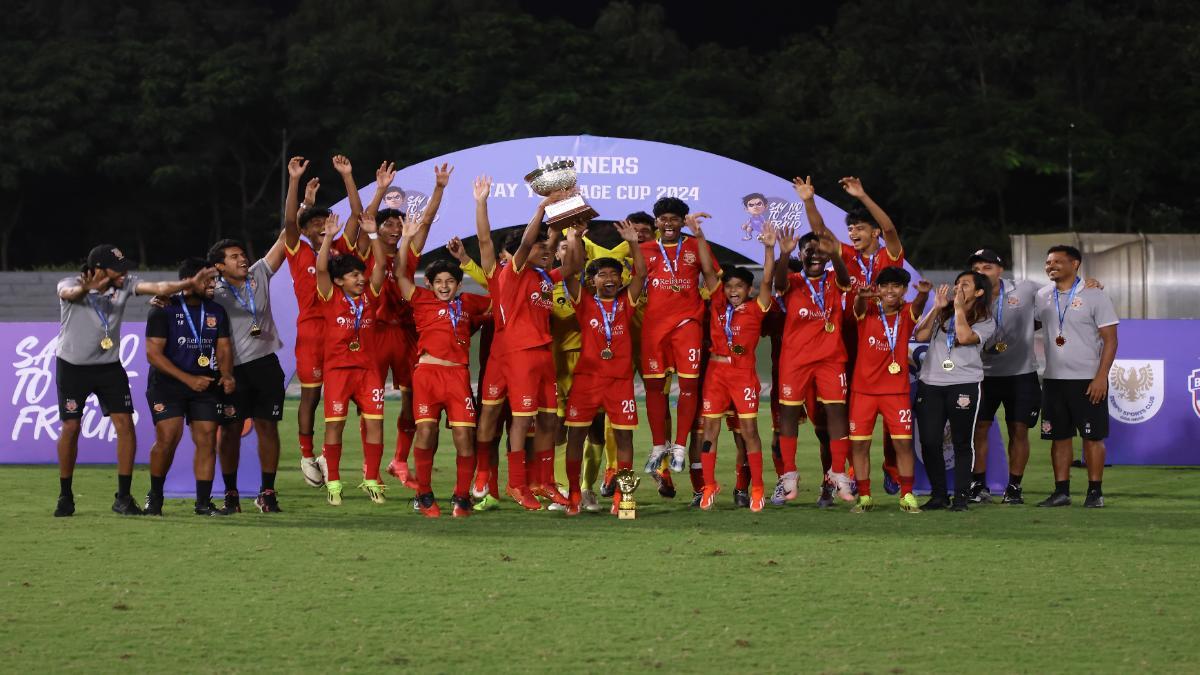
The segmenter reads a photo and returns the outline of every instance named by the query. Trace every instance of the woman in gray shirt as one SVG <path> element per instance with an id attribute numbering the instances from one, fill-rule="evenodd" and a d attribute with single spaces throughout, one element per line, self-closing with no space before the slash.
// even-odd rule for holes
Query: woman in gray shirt
<path id="1" fill-rule="evenodd" d="M 996 328 L 989 308 L 990 280 L 978 272 L 964 271 L 957 276 L 953 290 L 947 285 L 938 287 L 932 310 L 924 316 L 913 333 L 917 342 L 930 342 L 920 372 L 915 406 L 916 420 L 921 442 L 922 457 L 931 487 L 931 499 L 923 505 L 922 510 L 950 508 L 955 511 L 965 511 L 974 458 L 973 437 L 980 397 L 980 387 L 984 374 L 980 353 L 982 344 L 991 337 Z M 955 465 L 955 497 L 952 504 L 948 497 L 943 447 L 944 430 L 948 421 L 950 425 Z"/>

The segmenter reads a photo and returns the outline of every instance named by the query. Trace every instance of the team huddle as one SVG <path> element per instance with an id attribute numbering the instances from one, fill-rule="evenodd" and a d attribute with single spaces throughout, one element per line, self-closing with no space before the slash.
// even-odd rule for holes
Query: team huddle
<path id="1" fill-rule="evenodd" d="M 283 347 L 271 310 L 270 283 L 286 259 L 299 309 L 294 349 L 301 392 L 297 416 L 301 471 L 332 507 L 343 504 L 342 445 L 347 420 L 354 409 L 364 452 L 359 489 L 374 503 L 387 503 L 384 472 L 413 493 L 413 507 L 429 518 L 442 515 L 430 480 L 441 424 L 447 425 L 457 459 L 451 504 L 454 518 L 494 509 L 505 496 L 528 510 L 601 511 L 619 512 L 618 472 L 634 467 L 633 433 L 639 425 L 634 378 L 640 375 L 652 444 L 643 467 L 665 498 L 675 498 L 678 474 L 689 473 L 692 507 L 711 511 L 722 488 L 715 463 L 722 426 L 733 437 L 733 504 L 756 512 L 798 497 L 797 438 L 803 421 L 812 421 L 824 469 L 818 507 L 847 502 L 856 513 L 875 509 L 870 452 L 878 417 L 883 419 L 883 487 L 908 514 L 937 509 L 960 511 L 992 499 L 986 480 L 987 434 L 1001 405 L 1007 426 L 1009 477 L 1001 502 L 1020 505 L 1031 425 L 1051 441 L 1055 491 L 1038 506 L 1069 506 L 1073 436 L 1081 435 L 1089 480 L 1085 506 L 1101 507 L 1108 373 L 1116 354 L 1116 313 L 1098 282 L 1078 278 L 1082 254 L 1070 245 L 1050 248 L 1045 263 L 1049 284 L 1004 279 L 1003 260 L 991 250 L 975 250 L 952 286 L 910 279 L 897 227 L 853 176 L 839 183 L 860 204 L 845 217 L 850 243 L 839 242 L 820 217 L 811 178 L 793 181 L 811 230 L 762 225 L 762 274 L 718 263 L 704 235 L 706 215 L 669 196 L 611 226 L 578 218 L 546 224 L 546 208 L 568 193 L 547 195 L 522 231 L 495 242 L 487 212 L 492 180 L 482 175 L 473 182 L 479 259 L 472 259 L 456 237 L 446 244 L 454 259 L 426 264 L 423 286 L 414 280 L 453 168 L 435 166 L 433 191 L 422 214 L 409 213 L 392 164 L 379 166 L 372 201 L 363 205 L 347 157 L 332 158 L 351 205 L 346 221 L 317 205 L 318 179 L 299 187 L 309 162 L 292 158 L 282 231 L 267 255 L 251 263 L 239 241 L 225 239 L 181 265 L 177 283 L 137 279 L 119 248 L 94 247 L 81 274 L 58 283 L 61 317 L 56 369 L 62 432 L 59 439 L 60 491 L 55 516 L 71 516 L 75 509 L 72 481 L 84 402 L 94 393 L 117 434 L 118 488 L 112 510 L 123 515 L 162 515 L 164 481 L 187 423 L 195 446 L 196 514 L 221 517 L 242 510 L 236 479 L 243 428 L 251 424 L 257 436 L 262 481 L 254 503 L 262 513 L 281 511 L 275 487 L 286 382 L 276 352 Z M 131 295 L 156 296 L 146 327 L 147 399 L 155 426 L 149 494 L 140 506 L 130 492 L 136 447 L 129 382 L 118 354 L 123 311 Z M 776 482 L 768 495 L 764 473 L 757 352 L 764 336 L 770 344 L 770 453 Z M 384 391 L 389 377 L 400 397 L 393 456 L 384 468 Z M 920 505 L 914 493 L 916 423 L 931 496 Z M 910 385 L 909 340 L 926 343 L 915 389 Z M 226 491 L 219 507 L 211 497 L 218 457 Z M 1046 371 L 1039 381 L 1034 340 L 1043 329 Z M 478 339 L 479 379 L 472 387 L 469 363 L 473 339 Z M 483 287 L 485 294 L 459 292 L 465 275 Z M 946 437 L 953 448 L 952 490 L 943 451 Z M 324 420 L 322 443 L 313 440 L 318 407 Z"/>

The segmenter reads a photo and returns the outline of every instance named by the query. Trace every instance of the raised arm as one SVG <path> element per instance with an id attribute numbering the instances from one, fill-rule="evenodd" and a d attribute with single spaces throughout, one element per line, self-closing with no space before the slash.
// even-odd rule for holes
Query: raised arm
<path id="1" fill-rule="evenodd" d="M 480 264 L 486 274 L 496 267 L 497 261 L 495 249 L 491 234 L 491 228 L 488 213 L 487 200 L 490 194 L 492 180 L 490 176 L 482 175 L 475 179 L 474 183 L 473 194 L 475 201 L 475 219 L 480 255 Z"/>
<path id="2" fill-rule="evenodd" d="M 829 232 L 815 203 L 815 189 L 811 180 L 811 176 L 807 176 L 803 181 L 799 177 L 793 178 L 793 185 L 798 197 L 802 200 L 811 231 L 820 237 L 823 233 Z"/>
<path id="3" fill-rule="evenodd" d="M 903 251 L 897 229 L 887 214 L 874 200 L 869 197 L 862 186 L 860 179 L 856 177 L 843 177 L 839 182 L 845 191 L 850 195 L 858 199 L 866 208 L 880 228 L 882 232 L 886 249 L 892 260 L 898 260 Z"/>
<path id="4" fill-rule="evenodd" d="M 331 296 L 333 285 L 329 272 L 330 253 L 333 240 L 341 226 L 337 214 L 331 214 L 325 221 L 324 231 L 316 262 L 316 272 L 317 290 L 321 297 L 327 299 Z"/>
<path id="5" fill-rule="evenodd" d="M 281 231 L 277 239 L 263 257 L 273 273 L 281 267 L 286 257 L 285 247 L 284 249 L 285 232 Z"/>
<path id="6" fill-rule="evenodd" d="M 855 295 L 853 309 L 855 317 L 861 320 L 865 317 L 869 306 L 869 302 L 878 299 L 879 295 L 877 287 L 873 285 L 866 287 L 860 288 Z"/>
<path id="7" fill-rule="evenodd" d="M 371 201 L 365 208 L 364 215 L 369 215 L 372 221 L 376 221 L 378 210 L 387 189 L 391 186 L 396 174 L 394 164 L 384 161 L 376 171 L 376 190 Z M 365 255 L 369 247 L 369 242 L 359 242 L 355 240 L 347 240 L 347 244 L 356 249 L 361 255 Z"/>
<path id="8" fill-rule="evenodd" d="M 563 229 L 566 237 L 568 250 L 560 267 L 560 271 L 564 279 L 575 277 L 581 271 L 584 255 L 581 234 L 581 228 L 575 227 L 568 227 Z"/>
<path id="9" fill-rule="evenodd" d="M 777 231 L 774 222 L 768 222 L 763 224 L 761 239 L 764 246 L 764 260 L 762 277 L 760 284 L 758 299 L 759 304 L 765 311 L 771 307 L 774 275 L 775 257 L 775 247 L 777 239 Z"/>
<path id="10" fill-rule="evenodd" d="M 955 290 L 953 299 L 954 305 L 954 326 L 956 342 L 960 345 L 970 345 L 980 343 L 980 336 L 974 332 L 967 320 L 966 315 L 972 301 L 967 295 L 965 288 L 959 288 Z"/>
<path id="11" fill-rule="evenodd" d="M 702 229 L 702 221 L 712 217 L 707 212 L 690 213 L 685 218 L 685 227 L 691 228 L 698 243 L 698 255 L 705 286 L 710 292 L 716 290 L 720 283 L 720 279 L 716 272 L 716 266 L 712 258 L 711 251 Z M 682 246 L 682 240 L 679 245 Z"/>
<path id="12" fill-rule="evenodd" d="M 614 227 L 620 235 L 623 241 L 628 244 L 633 263 L 633 270 L 627 286 L 627 291 L 631 302 L 636 302 L 642 293 L 647 272 L 646 262 L 638 242 L 637 229 L 627 220 L 614 223 Z"/>
<path id="13" fill-rule="evenodd" d="M 538 237 L 544 216 L 546 206 L 561 198 L 560 192 L 555 192 L 545 198 L 539 203 L 524 232 L 518 248 L 513 257 L 514 270 L 523 269 L 529 254 Z"/>
<path id="14" fill-rule="evenodd" d="M 133 292 L 138 295 L 156 295 L 167 296 L 187 290 L 197 295 L 203 296 L 208 281 L 214 278 L 217 273 L 214 267 L 206 267 L 190 278 L 176 281 L 167 281 L 155 282 L 139 281 Z"/>
<path id="15" fill-rule="evenodd" d="M 842 290 L 850 290 L 852 283 L 850 275 L 841 256 L 841 243 L 827 228 L 820 236 L 819 244 L 820 250 L 829 256 L 834 270 L 837 283 Z"/>
<path id="16" fill-rule="evenodd" d="M 784 227 L 776 233 L 779 245 L 779 252 L 774 270 L 774 287 L 777 293 L 784 294 L 789 290 L 789 282 L 788 278 L 790 273 L 789 261 L 798 244 L 795 227 Z"/>
<path id="17" fill-rule="evenodd" d="M 403 218 L 402 223 L 402 235 L 399 244 L 399 251 L 396 256 L 395 263 L 395 278 L 401 294 L 406 300 L 410 299 L 416 288 L 415 283 L 409 279 L 407 247 L 414 246 L 413 238 L 422 227 L 421 221 L 414 218 Z M 424 249 L 414 249 L 415 253 L 419 254 Z"/>
<path id="18" fill-rule="evenodd" d="M 343 235 L 348 245 L 353 246 L 357 242 L 359 231 L 359 222 L 363 213 L 363 206 L 352 173 L 352 165 L 349 159 L 343 155 L 335 155 L 331 160 L 334 168 L 341 177 L 346 191 L 351 210 L 346 222 Z"/>
<path id="19" fill-rule="evenodd" d="M 932 309 L 922 316 L 914 330 L 913 339 L 919 342 L 929 342 L 933 329 L 935 319 L 949 302 L 950 287 L 946 284 L 942 284 L 937 288 Z"/>
<path id="20" fill-rule="evenodd" d="M 420 220 L 421 230 L 414 234 L 411 244 L 416 252 L 424 249 L 432 224 L 440 207 L 444 192 L 454 168 L 444 163 L 440 167 L 434 166 L 435 178 L 435 187 Z"/>
<path id="21" fill-rule="evenodd" d="M 95 268 L 83 273 L 76 280 L 74 285 L 61 288 L 58 293 L 60 298 L 69 302 L 75 302 L 81 300 L 92 290 L 100 292 L 107 288 L 110 282 L 104 269 Z"/>
<path id="22" fill-rule="evenodd" d="M 929 294 L 933 287 L 932 283 L 926 279 L 922 279 L 912 286 L 919 292 L 913 300 L 912 307 L 912 314 L 914 319 L 923 315 L 929 296 Z"/>
<path id="23" fill-rule="evenodd" d="M 288 185 L 285 199 L 284 214 L 284 241 L 289 250 L 293 250 L 298 246 L 300 234 L 298 223 L 298 209 L 297 194 L 299 186 L 299 181 L 308 166 L 308 162 L 303 157 L 297 156 L 290 159 L 287 166 L 288 174 Z"/>

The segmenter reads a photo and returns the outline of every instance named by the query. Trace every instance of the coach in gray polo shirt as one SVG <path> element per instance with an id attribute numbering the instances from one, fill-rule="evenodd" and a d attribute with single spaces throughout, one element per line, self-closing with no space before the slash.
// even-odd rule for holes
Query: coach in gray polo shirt
<path id="1" fill-rule="evenodd" d="M 1107 388 L 1109 372 L 1116 355 L 1118 319 L 1111 300 L 1103 290 L 1085 287 L 1078 275 L 1082 255 L 1075 247 L 1060 245 L 1049 249 L 1045 265 L 1051 284 L 1039 290 L 1036 297 L 1036 317 L 1043 327 L 1047 364 L 1043 375 L 1042 438 L 1052 441 L 1052 461 L 1055 478 L 1055 491 L 1038 506 L 1047 507 L 1071 505 L 1069 474 L 1076 432 L 1082 437 L 1089 482 L 1084 507 L 1104 507 L 1101 485 L 1106 450 L 1104 440 L 1108 434 Z"/>
<path id="2" fill-rule="evenodd" d="M 126 302 L 134 295 L 169 295 L 188 289 L 199 292 L 214 275 L 213 270 L 204 270 L 191 278 L 177 281 L 147 282 L 127 273 L 133 265 L 115 245 L 103 244 L 92 249 L 80 276 L 63 278 L 57 286 L 60 309 L 60 329 L 56 349 L 56 383 L 62 427 L 57 444 L 60 478 L 60 493 L 54 515 L 60 517 L 73 516 L 75 509 L 72 482 L 78 451 L 78 443 L 86 401 L 90 395 L 96 395 L 103 415 L 110 417 L 117 438 L 118 488 L 112 510 L 120 515 L 142 515 L 131 495 L 131 480 L 136 451 L 136 437 L 132 415 L 133 409 L 127 374 L 120 359 L 121 327 Z"/>

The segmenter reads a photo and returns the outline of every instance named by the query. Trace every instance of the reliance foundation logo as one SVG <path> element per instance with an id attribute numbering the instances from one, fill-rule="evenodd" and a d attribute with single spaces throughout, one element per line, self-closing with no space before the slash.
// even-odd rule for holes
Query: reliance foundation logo
<path id="1" fill-rule="evenodd" d="M 1164 360 L 1116 360 L 1109 374 L 1109 389 L 1108 404 L 1110 416 L 1121 422 L 1131 424 L 1140 424 L 1153 418 L 1161 408 L 1164 396 Z"/>

